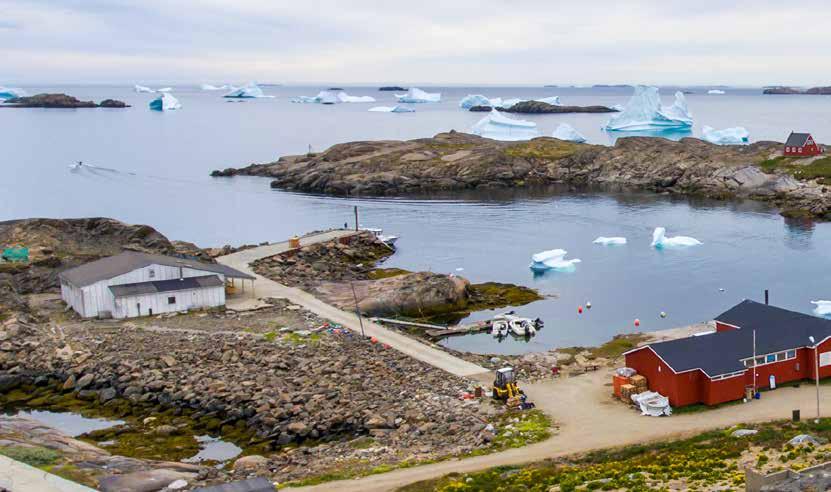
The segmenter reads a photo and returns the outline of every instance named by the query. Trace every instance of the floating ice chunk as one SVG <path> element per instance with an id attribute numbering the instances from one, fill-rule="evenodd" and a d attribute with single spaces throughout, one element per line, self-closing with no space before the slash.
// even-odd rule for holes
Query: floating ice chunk
<path id="1" fill-rule="evenodd" d="M 559 96 L 552 96 L 550 97 L 543 98 L 537 99 L 534 100 L 536 101 L 541 102 L 557 106 L 561 106 L 562 105 L 560 101 Z"/>
<path id="2" fill-rule="evenodd" d="M 577 264 L 581 262 L 580 258 L 567 260 L 565 258 L 567 251 L 559 249 L 545 251 L 532 255 L 532 262 L 528 267 L 535 271 L 546 271 L 550 270 L 565 271 L 574 271 Z"/>
<path id="3" fill-rule="evenodd" d="M 461 99 L 459 103 L 459 107 L 463 109 L 469 109 L 476 106 L 491 106 L 492 104 L 491 100 L 485 96 L 480 94 L 470 94 Z"/>
<path id="4" fill-rule="evenodd" d="M 580 143 L 586 142 L 586 138 L 576 130 L 572 127 L 566 123 L 561 123 L 555 130 L 552 135 L 552 137 L 562 140 Z"/>
<path id="5" fill-rule="evenodd" d="M 699 245 L 703 244 L 698 240 L 691 237 L 684 236 L 666 237 L 666 229 L 663 227 L 656 227 L 653 234 L 652 246 L 657 249 L 680 247 L 686 247 Z"/>
<path id="6" fill-rule="evenodd" d="M 815 301 L 810 302 L 815 305 L 814 313 L 821 316 L 827 316 L 831 315 L 831 301 L 827 300 L 819 300 Z"/>
<path id="7" fill-rule="evenodd" d="M 371 108 L 367 111 L 374 112 L 385 112 L 396 113 L 415 112 L 415 109 L 403 106 L 398 105 L 394 106 L 379 106 Z"/>
<path id="8" fill-rule="evenodd" d="M 155 99 L 149 103 L 149 109 L 157 111 L 165 111 L 181 109 L 182 105 L 171 93 L 163 92 Z"/>
<path id="9" fill-rule="evenodd" d="M 27 92 L 22 89 L 18 88 L 13 88 L 0 86 L 0 100 L 10 99 L 20 97 L 25 97 L 28 95 Z"/>
<path id="10" fill-rule="evenodd" d="M 720 145 L 737 145 L 749 143 L 749 131 L 742 127 L 734 127 L 718 130 L 708 126 L 704 126 L 702 130 L 703 139 L 709 142 Z"/>
<path id="11" fill-rule="evenodd" d="M 329 91 L 320 91 L 315 97 L 307 96 L 300 96 L 292 98 L 291 102 L 296 103 L 307 103 L 330 104 L 336 104 L 342 102 L 340 95 Z M 347 102 L 361 102 L 359 101 L 344 101 Z M 374 102 L 372 101 L 364 101 L 367 102 Z M 353 97 L 347 95 L 347 97 Z"/>
<path id="12" fill-rule="evenodd" d="M 707 94 L 714 95 L 721 95 L 725 94 L 725 91 L 717 89 L 712 89 L 708 91 Z"/>
<path id="13" fill-rule="evenodd" d="M 210 91 L 231 90 L 231 86 L 227 85 L 227 84 L 220 86 L 216 86 L 208 84 L 203 84 L 199 87 L 204 91 Z"/>
<path id="14" fill-rule="evenodd" d="M 627 244 L 627 239 L 624 237 L 608 237 L 600 236 L 593 241 L 594 244 L 600 244 L 605 246 L 612 245 L 623 245 Z"/>
<path id="15" fill-rule="evenodd" d="M 619 112 L 621 112 L 625 110 L 625 106 L 624 106 L 621 104 L 615 104 L 609 107 Z"/>
<path id="16" fill-rule="evenodd" d="M 337 94 L 338 99 L 342 102 L 347 103 L 365 103 L 376 102 L 375 98 L 371 96 L 352 96 L 342 91 Z"/>
<path id="17" fill-rule="evenodd" d="M 228 93 L 223 96 L 227 98 L 273 98 L 274 96 L 265 95 L 260 87 L 254 82 L 249 82 L 248 84 L 242 87 L 233 89 Z"/>
<path id="18" fill-rule="evenodd" d="M 511 119 L 505 116 L 495 109 L 492 109 L 490 113 L 474 125 L 471 129 L 471 133 L 496 140 L 510 141 L 527 140 L 538 136 L 538 132 L 536 127 L 536 123 L 528 121 Z"/>
<path id="19" fill-rule="evenodd" d="M 163 88 L 157 89 L 156 92 L 160 92 L 162 93 L 167 92 L 171 92 L 173 89 L 170 87 L 165 87 Z"/>
<path id="20" fill-rule="evenodd" d="M 441 102 L 441 93 L 429 93 L 417 88 L 411 87 L 406 94 L 402 95 L 396 94 L 395 95 L 399 102 L 406 103 L 418 103 Z"/>
<path id="21" fill-rule="evenodd" d="M 646 130 L 653 131 L 687 129 L 692 128 L 693 120 L 687 106 L 686 100 L 682 92 L 675 92 L 675 102 L 670 106 L 662 106 L 658 88 L 645 86 L 636 86 L 634 94 L 628 102 L 623 111 L 612 116 L 604 128 L 610 131 L 641 131 Z"/>
<path id="22" fill-rule="evenodd" d="M 148 87 L 139 85 L 135 85 L 133 90 L 137 93 L 155 93 L 156 91 Z"/>

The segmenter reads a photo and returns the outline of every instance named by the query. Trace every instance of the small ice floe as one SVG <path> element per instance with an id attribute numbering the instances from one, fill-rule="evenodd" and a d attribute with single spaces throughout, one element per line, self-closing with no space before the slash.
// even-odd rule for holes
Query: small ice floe
<path id="1" fill-rule="evenodd" d="M 566 123 L 561 123 L 554 131 L 552 134 L 552 137 L 557 139 L 579 143 L 584 143 L 587 139 L 570 125 Z"/>
<path id="2" fill-rule="evenodd" d="M 0 86 L 0 101 L 20 97 L 24 97 L 28 95 L 27 92 L 22 89 L 17 88 L 13 88 Z"/>
<path id="3" fill-rule="evenodd" d="M 827 300 L 817 300 L 815 301 L 811 301 L 811 304 L 815 304 L 814 313 L 820 316 L 831 316 L 831 301 Z"/>
<path id="4" fill-rule="evenodd" d="M 429 93 L 417 88 L 411 87 L 406 94 L 400 95 L 395 93 L 395 96 L 398 100 L 398 102 L 405 103 L 422 103 L 441 102 L 441 93 Z"/>
<path id="5" fill-rule="evenodd" d="M 165 87 L 163 88 L 157 89 L 156 92 L 160 92 L 162 93 L 169 92 L 170 92 L 174 89 L 171 87 Z"/>
<path id="6" fill-rule="evenodd" d="M 405 106 L 398 105 L 394 106 L 378 106 L 370 108 L 368 111 L 373 112 L 402 113 L 415 112 L 414 108 L 407 107 Z"/>
<path id="7" fill-rule="evenodd" d="M 182 108 L 181 104 L 171 93 L 163 92 L 155 99 L 149 103 L 149 109 L 157 111 L 162 111 L 177 110 Z"/>
<path id="8" fill-rule="evenodd" d="M 353 96 L 346 93 L 342 91 L 337 94 L 337 97 L 340 102 L 347 103 L 367 103 L 376 102 L 375 98 L 371 96 Z"/>
<path id="9" fill-rule="evenodd" d="M 738 145 L 747 144 L 749 141 L 749 131 L 743 127 L 733 127 L 720 130 L 717 130 L 709 126 L 704 126 L 702 129 L 702 138 L 708 142 L 720 145 Z"/>
<path id="10" fill-rule="evenodd" d="M 495 109 L 492 109 L 490 113 L 474 125 L 471 129 L 471 133 L 477 135 L 495 140 L 510 141 L 526 140 L 534 138 L 538 136 L 538 132 L 536 127 L 536 123 L 523 120 L 516 120 L 505 116 Z"/>
<path id="11" fill-rule="evenodd" d="M 464 268 L 463 267 L 459 267 L 459 268 L 454 269 L 458 272 L 464 271 Z"/>
<path id="12" fill-rule="evenodd" d="M 594 244 L 598 244 L 606 246 L 613 245 L 623 245 L 627 244 L 627 239 L 624 237 L 608 237 L 600 236 L 593 241 Z"/>
<path id="13" fill-rule="evenodd" d="M 148 87 L 139 85 L 134 85 L 134 91 L 137 93 L 155 93 L 156 91 Z"/>
<path id="14" fill-rule="evenodd" d="M 250 82 L 242 87 L 234 89 L 222 97 L 229 98 L 272 98 L 275 96 L 265 95 L 261 88 L 254 82 Z"/>
<path id="15" fill-rule="evenodd" d="M 684 236 L 666 237 L 666 229 L 663 227 L 656 227 L 653 233 L 652 247 L 657 249 L 694 246 L 703 244 L 698 240 L 691 237 Z"/>
<path id="16" fill-rule="evenodd" d="M 332 104 L 336 104 L 342 102 L 338 95 L 330 91 L 324 91 L 319 92 L 316 96 L 299 96 L 291 99 L 291 103 L 303 103 Z"/>
<path id="17" fill-rule="evenodd" d="M 662 131 L 669 130 L 690 129 L 693 124 L 693 118 L 688 109 L 685 97 L 681 91 L 675 92 L 675 102 L 670 106 L 662 106 L 658 87 L 636 86 L 634 93 L 622 111 L 612 116 L 604 127 L 608 131 Z"/>
<path id="18" fill-rule="evenodd" d="M 725 94 L 725 91 L 717 89 L 710 89 L 712 90 L 708 90 L 707 94 L 714 95 L 721 95 Z"/>
<path id="19" fill-rule="evenodd" d="M 572 259 L 566 260 L 567 251 L 562 249 L 554 249 L 545 251 L 532 255 L 532 262 L 528 267 L 534 271 L 541 272 L 551 270 L 566 272 L 574 271 L 576 268 L 576 264 L 580 263 L 581 259 Z"/>
<path id="20" fill-rule="evenodd" d="M 214 91 L 227 90 L 231 90 L 231 86 L 227 85 L 227 84 L 220 86 L 216 86 L 208 84 L 202 84 L 201 86 L 200 84 L 200 89 L 204 91 Z"/>

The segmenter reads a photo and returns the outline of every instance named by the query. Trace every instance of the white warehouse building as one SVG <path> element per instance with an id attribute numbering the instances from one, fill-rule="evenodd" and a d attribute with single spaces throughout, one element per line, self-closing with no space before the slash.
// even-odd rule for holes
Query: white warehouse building
<path id="1" fill-rule="evenodd" d="M 223 306 L 226 300 L 225 283 L 230 279 L 255 280 L 253 276 L 223 265 L 206 263 L 167 256 L 127 251 L 115 256 L 100 259 L 60 273 L 61 292 L 63 300 L 84 318 L 101 317 L 110 317 L 119 319 L 204 308 Z"/>

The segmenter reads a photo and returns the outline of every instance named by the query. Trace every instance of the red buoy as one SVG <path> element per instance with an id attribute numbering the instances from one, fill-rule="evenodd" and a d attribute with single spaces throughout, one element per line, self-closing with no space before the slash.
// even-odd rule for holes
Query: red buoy
<path id="1" fill-rule="evenodd" d="M 640 321 L 639 319 L 635 319 L 634 321 L 634 325 L 635 327 L 639 327 L 640 325 Z"/>
<path id="2" fill-rule="evenodd" d="M 372 337 L 371 340 L 370 340 L 372 344 L 376 344 L 378 341 L 376 337 Z"/>
<path id="3" fill-rule="evenodd" d="M 583 308 L 582 306 L 578 306 L 578 313 L 582 313 L 583 312 Z"/>

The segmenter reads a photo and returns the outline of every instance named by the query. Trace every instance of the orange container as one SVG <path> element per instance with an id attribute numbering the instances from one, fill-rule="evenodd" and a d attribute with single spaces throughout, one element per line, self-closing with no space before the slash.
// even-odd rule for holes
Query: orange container
<path id="1" fill-rule="evenodd" d="M 295 236 L 289 239 L 289 247 L 293 249 L 299 248 L 300 246 L 300 239 L 296 236 Z"/>
<path id="2" fill-rule="evenodd" d="M 621 387 L 624 385 L 630 384 L 630 378 L 628 377 L 617 375 L 613 375 L 613 388 L 615 396 L 621 398 Z"/>

